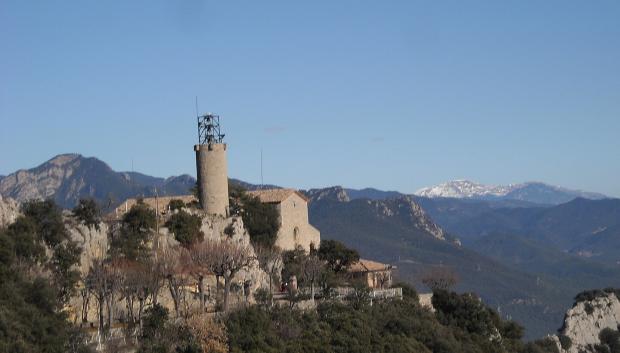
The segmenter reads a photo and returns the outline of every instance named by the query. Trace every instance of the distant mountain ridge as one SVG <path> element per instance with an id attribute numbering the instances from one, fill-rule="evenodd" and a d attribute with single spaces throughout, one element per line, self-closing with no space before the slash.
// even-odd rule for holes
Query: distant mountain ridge
<path id="1" fill-rule="evenodd" d="M 31 199 L 41 199 L 52 198 L 61 206 L 65 208 L 72 208 L 82 198 L 93 198 L 106 208 L 114 207 L 127 198 L 138 196 L 171 195 L 188 194 L 190 188 L 195 185 L 195 179 L 188 175 L 184 175 L 167 178 L 157 178 L 134 172 L 117 172 L 111 169 L 105 162 L 93 157 L 85 157 L 79 154 L 61 154 L 34 168 L 24 170 L 20 170 L 0 179 L 0 194 L 14 199 L 21 202 Z"/>
<path id="2" fill-rule="evenodd" d="M 596 200 L 608 198 L 604 194 L 575 190 L 547 184 L 540 182 L 528 182 L 520 184 L 500 185 L 486 185 L 467 180 L 454 180 L 434 186 L 423 188 L 415 192 L 416 196 L 432 198 L 464 198 L 489 200 L 498 199 L 505 199 L 525 201 L 545 205 L 556 205 L 568 202 L 576 198 L 583 198 Z"/>

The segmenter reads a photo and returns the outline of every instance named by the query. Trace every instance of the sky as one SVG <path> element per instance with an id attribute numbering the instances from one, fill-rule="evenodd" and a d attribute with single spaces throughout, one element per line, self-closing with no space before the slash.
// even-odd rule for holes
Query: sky
<path id="1" fill-rule="evenodd" d="M 620 197 L 620 2 L 616 0 L 412 1 L 319 0 L 309 1 L 14 1 L 0 0 L 0 175 L 5 175 L 23 168 L 32 168 L 60 153 L 79 153 L 106 161 L 114 170 L 132 170 L 160 177 L 196 173 L 193 146 L 197 141 L 195 100 L 198 96 L 199 111 L 219 114 L 228 145 L 229 176 L 259 184 L 262 149 L 264 182 L 303 189 L 339 185 L 356 188 L 369 187 L 407 192 L 453 179 L 467 179 L 490 184 L 538 181 Z"/>

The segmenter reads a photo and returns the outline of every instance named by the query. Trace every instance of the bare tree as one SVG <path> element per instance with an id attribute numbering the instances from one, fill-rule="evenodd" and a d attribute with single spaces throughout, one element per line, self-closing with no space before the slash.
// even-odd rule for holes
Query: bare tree
<path id="1" fill-rule="evenodd" d="M 110 268 L 109 264 L 100 259 L 93 261 L 86 278 L 85 283 L 87 289 L 95 299 L 97 304 L 98 314 L 99 333 L 100 337 L 103 337 L 105 332 L 105 326 L 104 307 L 108 307 L 108 327 L 111 323 L 111 308 L 107 304 L 111 302 L 109 298 L 113 296 L 116 284 L 116 280 L 114 272 Z"/>
<path id="2" fill-rule="evenodd" d="M 165 276 L 165 271 L 164 258 L 160 256 L 163 252 L 161 250 L 157 250 L 154 255 L 149 258 L 145 263 L 142 269 L 142 273 L 144 284 L 143 292 L 140 295 L 140 300 L 145 301 L 150 297 L 153 305 L 158 304 L 158 297 L 162 287 L 164 286 Z"/>
<path id="3" fill-rule="evenodd" d="M 184 250 L 179 247 L 173 247 L 175 248 L 170 248 L 158 254 L 158 258 L 161 262 L 161 269 L 163 276 L 167 282 L 169 290 L 173 300 L 176 315 L 180 317 L 181 311 L 181 307 L 185 298 L 185 292 L 184 288 L 186 284 L 186 280 L 184 275 L 185 269 L 185 265 L 182 260 L 182 251 Z"/>
<path id="4" fill-rule="evenodd" d="M 314 303 L 315 297 L 315 284 L 318 283 L 324 268 L 324 262 L 319 259 L 316 255 L 311 255 L 306 257 L 305 257 L 301 264 L 302 266 L 301 271 L 302 281 L 310 285 L 311 291 L 311 298 Z"/>
<path id="5" fill-rule="evenodd" d="M 267 247 L 257 246 L 255 249 L 257 255 L 257 259 L 259 262 L 259 266 L 268 274 L 269 282 L 269 293 L 271 298 L 271 303 L 273 306 L 273 296 L 271 295 L 273 291 L 273 281 L 280 281 L 282 266 L 283 268 L 283 261 L 281 251 L 276 247 L 271 248 Z"/>
<path id="6" fill-rule="evenodd" d="M 448 290 L 454 286 L 455 286 L 458 281 L 458 276 L 454 271 L 449 268 L 445 267 L 437 267 L 428 271 L 423 275 L 421 279 L 422 283 L 428 287 L 433 291 L 442 290 Z"/>
<path id="7" fill-rule="evenodd" d="M 139 298 L 144 286 L 143 275 L 142 269 L 143 265 L 137 262 L 124 260 L 126 261 L 119 261 L 115 264 L 120 271 L 119 274 L 119 283 L 118 287 L 121 298 L 125 300 L 126 304 L 128 322 L 135 323 L 137 318 L 134 314 L 134 305 L 136 301 L 140 302 Z M 139 317 L 141 313 L 139 309 Z"/>
<path id="8" fill-rule="evenodd" d="M 227 312 L 229 295 L 232 282 L 238 272 L 250 266 L 255 259 L 251 252 L 249 247 L 244 245 L 227 241 L 205 241 L 200 246 L 204 247 L 203 251 L 208 255 L 209 260 L 208 262 L 209 270 L 216 275 L 224 278 L 224 297 L 223 310 Z"/>
<path id="9" fill-rule="evenodd" d="M 204 292 L 204 278 L 211 273 L 210 266 L 210 254 L 206 251 L 207 249 L 199 243 L 194 245 L 185 253 L 184 260 L 186 270 L 190 275 L 196 279 L 200 300 L 201 308 L 204 308 L 206 301 L 206 296 Z"/>
<path id="10" fill-rule="evenodd" d="M 80 289 L 80 295 L 82 299 L 82 303 L 81 318 L 82 323 L 87 323 L 88 321 L 88 313 L 90 301 L 91 294 L 88 288 L 86 283 L 86 279 L 84 279 L 82 285 Z"/>
<path id="11" fill-rule="evenodd" d="M 119 266 L 114 262 L 106 264 L 105 268 L 105 272 L 109 290 L 107 295 L 105 301 L 107 312 L 107 326 L 111 330 L 114 319 L 114 310 L 115 296 L 118 292 L 121 278 L 121 270 Z"/>

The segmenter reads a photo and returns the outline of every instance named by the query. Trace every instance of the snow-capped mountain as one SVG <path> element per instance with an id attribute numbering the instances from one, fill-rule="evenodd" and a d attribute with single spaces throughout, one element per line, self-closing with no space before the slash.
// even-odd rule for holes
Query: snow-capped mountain
<path id="1" fill-rule="evenodd" d="M 518 200 L 541 204 L 548 204 L 553 205 L 568 202 L 579 197 L 589 199 L 603 199 L 607 197 L 602 194 L 569 189 L 538 182 L 528 182 L 520 184 L 498 185 L 486 185 L 466 180 L 456 180 L 418 190 L 415 195 L 422 197 L 435 198 L 441 197 L 450 198 L 495 199 L 509 199 Z"/>
<path id="2" fill-rule="evenodd" d="M 434 186 L 423 188 L 415 192 L 415 195 L 425 197 L 433 198 L 438 197 L 461 198 L 475 198 L 489 196 L 503 196 L 510 192 L 512 186 L 502 186 L 486 185 L 466 180 L 454 180 Z"/>

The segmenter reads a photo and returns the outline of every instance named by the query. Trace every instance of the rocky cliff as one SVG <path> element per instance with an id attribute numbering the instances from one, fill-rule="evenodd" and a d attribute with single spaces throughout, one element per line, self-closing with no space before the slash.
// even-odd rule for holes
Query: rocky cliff
<path id="1" fill-rule="evenodd" d="M 109 240 L 110 225 L 104 222 L 99 223 L 99 228 L 88 227 L 78 222 L 66 212 L 65 217 L 65 224 L 72 240 L 76 241 L 82 250 L 79 268 L 82 275 L 86 275 L 91 265 L 95 259 L 101 259 L 105 257 L 108 248 Z M 252 252 L 254 251 L 250 243 L 250 237 L 244 227 L 241 217 L 224 218 L 220 217 L 205 216 L 201 214 L 202 220 L 201 229 L 205 235 L 205 240 L 226 241 L 237 243 L 250 247 Z M 256 260 L 249 269 L 240 272 L 237 276 L 237 282 L 242 283 L 249 280 L 252 285 L 252 291 L 268 284 L 268 278 L 266 274 L 259 266 Z M 166 227 L 160 227 L 159 232 L 153 239 L 153 246 L 168 248 L 180 245 Z M 195 214 L 200 212 L 187 210 Z"/>
<path id="2" fill-rule="evenodd" d="M 19 207 L 18 203 L 14 200 L 10 198 L 3 198 L 0 194 L 0 228 L 6 226 L 14 221 L 18 217 L 19 213 Z"/>
<path id="3" fill-rule="evenodd" d="M 351 199 L 345 189 L 339 186 L 320 189 L 312 189 L 305 192 L 313 205 L 312 210 L 317 205 L 333 203 L 341 203 L 350 204 L 350 208 L 358 208 L 362 207 L 373 214 L 373 217 L 387 221 L 397 223 L 405 227 L 410 227 L 432 236 L 440 240 L 446 240 L 446 235 L 443 229 L 435 223 L 431 219 L 417 202 L 411 196 L 403 195 L 387 199 Z"/>
<path id="4" fill-rule="evenodd" d="M 587 300 L 579 301 L 567 312 L 563 326 L 558 335 L 553 337 L 562 353 L 597 352 L 595 346 L 601 344 L 599 334 L 605 329 L 618 330 L 620 323 L 620 300 L 619 295 L 620 291 L 607 290 L 605 291 L 597 291 Z"/>

